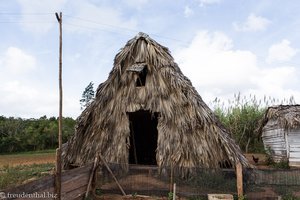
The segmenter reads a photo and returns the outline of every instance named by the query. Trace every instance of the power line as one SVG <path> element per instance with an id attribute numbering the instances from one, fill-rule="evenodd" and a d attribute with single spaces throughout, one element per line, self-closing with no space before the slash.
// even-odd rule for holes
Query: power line
<path id="1" fill-rule="evenodd" d="M 88 22 L 91 23 L 103 26 L 111 27 L 112 28 L 119 29 L 135 33 L 140 32 L 139 30 L 126 28 L 124 27 L 114 25 L 103 23 L 88 19 L 80 18 L 81 17 L 76 17 L 69 15 L 64 15 L 64 16 L 75 19 L 75 20 Z M 149 34 L 158 38 L 161 38 L 170 40 L 175 41 L 182 44 L 184 46 L 188 46 L 189 44 L 187 42 L 173 38 L 168 37 L 159 35 L 157 34 L 151 33 Z"/>
<path id="2" fill-rule="evenodd" d="M 23 24 L 38 23 L 56 23 L 53 21 L 0 21 L 0 23 L 5 24 L 10 24 L 8 23 L 17 24 Z"/>
<path id="3" fill-rule="evenodd" d="M 125 34 L 124 32 L 120 32 L 111 30 L 104 29 L 93 27 L 91 27 L 80 25 L 67 22 L 65 22 L 64 25 L 76 27 L 84 29 L 86 29 L 94 31 L 99 31 L 103 32 L 114 33 L 123 35 Z"/>
<path id="4" fill-rule="evenodd" d="M 11 15 L 17 16 L 32 15 L 53 15 L 53 13 L 14 13 L 4 12 L 0 12 L 0 15 L 8 15 L 13 16 Z"/>
<path id="5" fill-rule="evenodd" d="M 110 24 L 102 23 L 92 20 L 82 18 L 78 17 L 76 17 L 69 15 L 64 15 L 64 16 L 75 19 L 75 20 L 88 22 L 90 23 L 97 24 L 103 26 L 107 26 L 113 28 L 125 30 L 127 30 L 125 31 L 135 32 L 136 34 L 137 30 L 127 28 L 119 26 L 112 25 Z"/>
<path id="6" fill-rule="evenodd" d="M 137 34 L 136 33 L 140 32 L 140 30 L 132 29 L 120 26 L 112 25 L 113 24 L 102 23 L 94 20 L 82 18 L 64 14 L 64 16 L 72 19 L 76 21 L 86 22 L 106 27 L 109 27 L 116 30 L 117 31 L 108 30 L 103 28 L 103 29 L 86 26 L 76 24 L 67 22 L 63 23 L 71 26 L 75 26 L 86 29 L 97 31 L 109 32 L 124 35 L 124 31 Z M 44 13 L 20 13 L 4 12 L 0 12 L 0 15 L 15 16 L 26 16 L 51 15 L 52 17 L 53 13 L 48 13 L 50 12 Z M 189 44 L 185 41 L 179 40 L 174 38 L 168 37 L 153 33 L 149 33 L 149 34 L 158 38 L 160 38 L 174 41 L 181 44 L 181 46 L 183 46 L 187 47 Z M 35 23 L 56 23 L 53 21 L 0 21 L 1 24 L 7 24 L 12 23 L 16 24 Z M 13 19 L 16 20 L 18 19 Z"/>
<path id="7" fill-rule="evenodd" d="M 75 23 L 69 22 L 65 22 L 64 25 L 76 27 L 78 27 L 82 29 L 86 29 L 94 31 L 98 31 L 118 34 L 123 35 L 129 35 L 129 33 L 134 33 L 141 32 L 138 30 L 124 27 L 105 23 L 89 19 L 82 18 L 64 14 L 67 18 L 74 20 Z M 0 12 L 0 17 L 1 15 L 14 16 L 43 16 L 52 15 L 54 14 L 49 12 L 43 13 L 18 13 Z M 156 36 L 155 37 L 164 39 L 174 41 L 180 45 L 180 46 L 187 47 L 191 44 L 188 42 L 173 38 L 153 33 L 148 33 L 152 36 Z M 16 21 L 18 18 L 17 19 L 13 19 L 14 21 L 0 21 L 0 24 L 7 24 L 11 23 L 18 24 L 34 23 L 38 24 L 45 23 L 55 23 L 55 21 L 28 21 L 22 20 Z M 273 63 L 283 65 L 300 65 L 300 63 L 287 61 L 275 61 L 271 63 Z M 257 62 L 265 65 L 269 65 L 270 64 L 266 63 L 266 59 L 264 56 L 260 56 L 255 54 Z M 90 23 L 96 25 L 100 25 L 98 26 L 93 26 L 92 24 L 93 27 L 79 24 L 76 22 L 85 22 Z"/>

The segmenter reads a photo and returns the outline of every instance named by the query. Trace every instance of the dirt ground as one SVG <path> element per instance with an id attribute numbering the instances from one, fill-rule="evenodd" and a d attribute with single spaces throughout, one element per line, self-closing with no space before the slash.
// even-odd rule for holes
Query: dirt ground
<path id="1" fill-rule="evenodd" d="M 6 155 L 0 155 L 0 167 L 3 166 L 8 165 L 12 166 L 19 165 L 27 165 L 31 164 L 54 163 L 55 161 L 55 153 L 39 153 L 35 154 L 26 154 Z M 266 156 L 263 154 L 245 154 L 246 158 L 248 159 L 250 163 L 258 168 L 267 168 L 269 167 L 265 165 L 265 160 Z M 255 163 L 252 158 L 252 155 L 259 159 L 258 163 Z"/>
<path id="2" fill-rule="evenodd" d="M 169 187 L 166 184 L 154 178 L 150 178 L 142 175 L 136 175 L 120 180 L 120 184 L 124 186 L 125 191 L 129 189 L 129 190 L 133 191 L 138 189 L 144 189 L 148 188 L 149 189 L 162 188 Z M 277 199 L 278 195 L 275 190 L 271 187 L 265 186 L 267 187 L 260 187 L 259 190 L 253 191 L 249 191 L 246 193 L 247 199 Z M 113 194 L 104 194 L 97 198 L 99 199 L 104 200 L 114 200 L 131 199 L 135 199 L 144 200 L 142 199 L 151 200 L 160 200 L 169 199 L 166 197 L 159 197 L 132 196 L 122 197 L 124 196 Z M 246 154 L 245 156 L 253 166 L 259 169 L 267 169 L 272 167 L 266 165 L 265 161 L 266 157 L 264 154 Z M 252 156 L 259 159 L 258 163 L 254 163 Z M 300 192 L 294 192 L 293 195 L 300 197 Z M 115 184 L 113 182 L 112 185 L 107 185 L 102 188 L 106 189 Z M 135 184 L 131 184 L 130 187 L 125 183 L 132 182 Z M 182 188 L 183 190 L 188 191 L 191 189 L 189 188 Z M 186 200 L 186 198 L 177 198 L 182 200 Z M 208 191 L 201 191 L 201 193 L 210 192 Z M 146 188 L 143 188 L 145 184 Z"/>
<path id="3" fill-rule="evenodd" d="M 28 154 L 6 155 L 0 155 L 0 167 L 7 165 L 11 166 L 22 165 L 38 164 L 47 163 L 55 163 L 55 153 L 35 153 L 33 154 Z M 124 196 L 116 194 L 103 194 L 97 197 L 98 200 L 132 200 L 130 199 L 139 200 L 166 200 L 169 198 L 166 196 L 152 196 L 134 195 L 130 195 Z M 245 154 L 246 158 L 248 159 L 250 163 L 254 165 L 256 168 L 263 169 L 270 168 L 265 163 L 265 154 Z M 259 192 L 253 192 L 247 193 L 247 198 L 250 199 L 265 198 L 270 197 L 275 197 L 276 195 L 272 188 L 265 187 L 267 188 L 260 188 L 263 190 Z M 156 187 L 163 188 L 169 186 L 157 181 L 151 179 L 149 184 L 149 176 L 147 179 L 148 184 L 147 189 L 155 188 Z M 136 177 L 131 177 L 136 181 L 137 185 L 141 186 L 144 185 L 139 182 L 143 180 L 138 174 Z M 260 160 L 256 164 L 252 158 L 252 155 Z M 300 192 L 297 192 L 293 194 L 300 197 Z M 121 184 L 125 184 L 124 182 L 129 180 L 120 180 Z M 176 199 L 185 200 L 187 199 L 182 197 Z"/>
<path id="4" fill-rule="evenodd" d="M 129 195 L 125 196 L 114 194 L 104 194 L 106 195 L 101 195 L 101 197 L 98 197 L 97 200 L 168 200 L 168 197 L 162 197 L 152 196 L 154 197 L 139 195 Z M 180 197 L 176 197 L 177 200 L 187 200 L 186 198 Z"/>
<path id="5" fill-rule="evenodd" d="M 0 155 L 0 167 L 2 167 L 7 165 L 11 166 L 22 165 L 39 164 L 48 163 L 55 163 L 55 153 L 35 153 L 33 154 L 23 154 L 5 155 Z"/>
<path id="6" fill-rule="evenodd" d="M 270 168 L 266 165 L 266 156 L 265 154 L 261 154 L 251 153 L 249 154 L 244 154 L 245 156 L 251 164 L 257 168 L 262 169 Z M 255 163 L 252 156 L 254 156 L 254 157 L 259 159 L 258 162 L 259 163 Z"/>

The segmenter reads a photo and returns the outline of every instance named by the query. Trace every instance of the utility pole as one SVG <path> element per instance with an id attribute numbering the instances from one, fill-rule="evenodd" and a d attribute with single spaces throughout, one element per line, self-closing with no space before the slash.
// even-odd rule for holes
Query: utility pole
<path id="1" fill-rule="evenodd" d="M 59 114 L 58 125 L 59 129 L 58 136 L 58 147 L 56 150 L 56 166 L 55 191 L 57 195 L 57 200 L 61 200 L 61 179 L 62 165 L 61 161 L 62 151 L 62 101 L 63 97 L 62 80 L 62 12 L 59 13 L 61 14 L 55 13 L 57 20 L 59 24 L 59 33 L 60 31 L 59 40 Z"/>

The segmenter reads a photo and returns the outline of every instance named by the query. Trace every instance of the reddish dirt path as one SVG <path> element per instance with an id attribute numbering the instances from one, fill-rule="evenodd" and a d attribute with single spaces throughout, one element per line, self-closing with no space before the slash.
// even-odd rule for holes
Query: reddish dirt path
<path id="1" fill-rule="evenodd" d="M 24 154 L 6 155 L 0 155 L 0 167 L 2 167 L 7 165 L 11 166 L 22 165 L 39 164 L 48 163 L 55 163 L 55 153 L 34 153 L 32 154 Z"/>

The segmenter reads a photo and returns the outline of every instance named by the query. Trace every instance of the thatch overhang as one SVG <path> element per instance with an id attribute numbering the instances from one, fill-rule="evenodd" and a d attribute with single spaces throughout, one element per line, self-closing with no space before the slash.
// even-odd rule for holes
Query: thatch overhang
<path id="1" fill-rule="evenodd" d="M 124 169 L 128 169 L 130 141 L 130 125 L 128 113 L 144 110 L 157 115 L 157 136 L 156 163 L 160 169 L 173 165 L 179 168 L 202 167 L 219 168 L 222 162 L 227 161 L 234 165 L 239 162 L 246 166 L 250 165 L 235 142 L 197 92 L 189 79 L 185 77 L 171 55 L 169 50 L 152 39 L 148 35 L 140 33 L 126 44 L 115 57 L 113 68 L 107 80 L 98 86 L 95 99 L 82 113 L 78 118 L 75 133 L 66 146 L 63 159 L 65 168 L 72 164 L 82 165 L 93 160 L 97 153 L 101 153 L 108 162 L 123 164 Z M 145 77 L 140 86 L 136 83 L 144 72 Z"/>
<path id="2" fill-rule="evenodd" d="M 271 120 L 276 121 L 276 124 L 277 128 L 281 128 L 287 130 L 293 129 L 300 128 L 300 105 L 280 105 L 276 106 L 272 106 L 267 109 L 262 119 L 260 120 L 259 125 L 256 131 L 260 136 L 263 131 L 263 129 L 267 123 Z"/>

